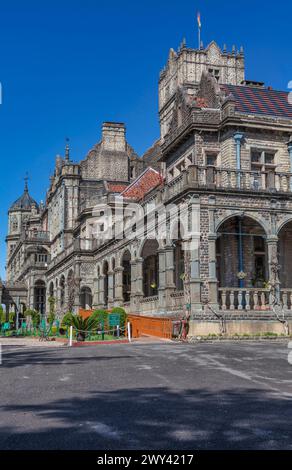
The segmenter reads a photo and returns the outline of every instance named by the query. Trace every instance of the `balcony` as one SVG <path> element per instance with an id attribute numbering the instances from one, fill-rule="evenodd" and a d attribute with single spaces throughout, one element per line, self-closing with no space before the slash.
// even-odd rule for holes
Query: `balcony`
<path id="1" fill-rule="evenodd" d="M 176 178 L 169 182 L 165 188 L 165 199 L 168 200 L 182 192 L 186 189 L 195 188 L 199 188 L 213 190 L 222 190 L 238 192 L 239 191 L 265 193 L 292 193 L 292 173 L 278 172 L 271 171 L 266 172 L 242 170 L 238 170 L 227 168 L 221 168 L 191 165 Z"/>
<path id="2" fill-rule="evenodd" d="M 23 235 L 23 240 L 26 241 L 30 241 L 34 242 L 34 241 L 38 242 L 42 242 L 46 243 L 50 241 L 50 233 L 45 231 L 36 231 L 32 230 L 30 231 L 26 231 Z"/>

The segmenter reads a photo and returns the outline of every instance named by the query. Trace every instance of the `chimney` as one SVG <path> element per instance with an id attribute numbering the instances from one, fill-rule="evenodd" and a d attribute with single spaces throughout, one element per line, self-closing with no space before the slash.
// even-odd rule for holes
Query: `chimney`
<path id="1" fill-rule="evenodd" d="M 102 147 L 104 150 L 111 151 L 126 152 L 126 131 L 125 124 L 121 123 L 104 122 L 102 129 Z"/>

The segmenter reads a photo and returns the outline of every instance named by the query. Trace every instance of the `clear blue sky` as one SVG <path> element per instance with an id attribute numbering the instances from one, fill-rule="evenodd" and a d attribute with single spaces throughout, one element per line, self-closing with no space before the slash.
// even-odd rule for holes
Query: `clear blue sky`
<path id="1" fill-rule="evenodd" d="M 7 211 L 10 204 L 22 193 L 24 176 L 27 170 L 30 176 L 30 193 L 38 200 L 45 198 L 49 175 L 53 171 L 55 155 L 63 152 L 65 137 L 70 136 L 73 159 L 83 159 L 87 152 L 100 138 L 100 125 L 105 120 L 122 121 L 126 123 L 128 140 L 140 155 L 146 150 L 159 135 L 158 121 L 157 88 L 159 72 L 166 62 L 169 48 L 177 48 L 184 35 L 189 46 L 197 47 L 196 11 L 201 10 L 204 44 L 216 40 L 222 47 L 225 42 L 230 49 L 233 44 L 245 46 L 247 78 L 261 80 L 278 89 L 286 89 L 292 77 L 291 44 L 290 32 L 291 28 L 292 4 L 287 1 L 270 2 L 245 0 L 246 2 L 205 0 L 148 0 L 136 2 L 128 0 L 41 0 L 0 0 L 0 79 L 3 89 L 3 103 L 0 108 L 1 193 L 0 206 L 0 273 L 4 278 L 5 248 L 4 241 L 7 224 Z"/>

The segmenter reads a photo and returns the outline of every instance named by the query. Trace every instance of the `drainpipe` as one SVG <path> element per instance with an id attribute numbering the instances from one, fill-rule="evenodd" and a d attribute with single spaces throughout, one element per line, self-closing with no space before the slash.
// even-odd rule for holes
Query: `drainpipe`
<path id="1" fill-rule="evenodd" d="M 234 134 L 234 138 L 236 145 L 236 161 L 237 181 L 237 186 L 240 190 L 241 186 L 241 172 L 240 174 L 241 168 L 241 144 L 244 137 L 244 135 L 243 134 L 238 132 L 239 133 Z"/>
<path id="2" fill-rule="evenodd" d="M 292 173 L 292 136 L 291 136 L 287 146 L 288 146 L 288 150 L 290 158 L 290 173 Z M 292 191 L 292 177 L 290 177 L 290 191 Z"/>
<path id="3" fill-rule="evenodd" d="M 238 222 L 238 248 L 239 268 L 239 272 L 244 272 L 244 267 L 243 248 L 243 242 L 242 223 L 242 219 L 243 218 L 239 217 Z M 239 288 L 243 288 L 244 286 L 244 281 L 245 280 L 241 279 L 239 281 Z"/>

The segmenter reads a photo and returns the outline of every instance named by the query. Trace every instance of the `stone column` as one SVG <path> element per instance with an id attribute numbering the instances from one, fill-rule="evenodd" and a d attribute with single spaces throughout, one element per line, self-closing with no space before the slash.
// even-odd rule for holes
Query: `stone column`
<path id="1" fill-rule="evenodd" d="M 217 260 L 216 257 L 216 249 L 217 235 L 215 231 L 215 203 L 216 201 L 214 197 L 209 197 L 209 204 L 212 204 L 209 210 L 209 236 L 208 241 L 209 241 L 208 245 L 209 263 L 209 301 L 213 308 L 218 309 L 218 283 L 216 269 Z"/>
<path id="2" fill-rule="evenodd" d="M 234 138 L 236 146 L 236 161 L 237 179 L 237 187 L 240 188 L 241 186 L 241 146 L 244 136 L 242 133 L 236 132 L 238 133 L 234 134 Z"/>
<path id="3" fill-rule="evenodd" d="M 29 289 L 29 307 L 30 309 L 34 309 L 34 288 L 32 285 Z"/>
<path id="4" fill-rule="evenodd" d="M 80 262 L 77 262 L 75 265 L 75 276 L 74 274 L 75 280 L 75 284 L 74 289 L 75 287 L 75 293 L 74 308 L 75 314 L 78 314 L 79 313 L 80 305 L 80 284 L 81 280 L 80 273 Z"/>
<path id="5" fill-rule="evenodd" d="M 104 289 L 104 283 L 105 275 L 100 275 L 99 280 L 99 306 L 100 308 L 104 308 L 105 306 Z"/>
<path id="6" fill-rule="evenodd" d="M 64 304 L 63 308 L 64 312 L 62 313 L 67 313 L 68 311 L 69 295 L 69 288 L 67 283 L 65 280 L 64 293 Z"/>
<path id="7" fill-rule="evenodd" d="M 114 297 L 114 273 L 113 271 L 109 271 L 108 274 L 108 307 L 111 308 L 113 307 Z"/>
<path id="8" fill-rule="evenodd" d="M 115 296 L 114 301 L 117 306 L 118 306 L 122 305 L 124 301 L 123 296 L 123 274 L 124 268 L 121 266 L 120 266 L 115 269 Z"/>
<path id="9" fill-rule="evenodd" d="M 133 313 L 137 313 L 141 311 L 141 307 L 140 302 L 144 296 L 143 287 L 143 258 L 138 258 L 133 262 L 131 264 L 132 268 L 131 279 L 132 286 L 131 287 L 132 294 L 131 295 L 131 310 Z"/>
<path id="10" fill-rule="evenodd" d="M 162 250 L 158 250 L 159 264 L 159 280 L 158 295 L 159 299 L 158 303 L 159 309 L 163 312 L 165 312 L 166 306 L 166 297 L 165 293 L 166 281 L 166 275 L 165 264 L 166 266 L 165 257 L 165 253 L 164 249 L 160 249 Z"/>
<path id="11" fill-rule="evenodd" d="M 170 309 L 174 306 L 173 301 L 171 295 L 175 292 L 176 288 L 174 281 L 174 273 L 175 269 L 174 262 L 174 247 L 172 246 L 166 246 L 165 249 L 165 295 L 166 309 Z"/>
<path id="12" fill-rule="evenodd" d="M 271 286 L 275 288 L 276 296 L 278 296 L 278 300 L 280 300 L 280 286 L 279 271 L 280 269 L 278 257 L 278 244 L 279 238 L 275 235 L 273 236 L 272 236 L 267 239 L 268 253 L 269 280 L 271 284 Z"/>
<path id="13" fill-rule="evenodd" d="M 99 307 L 99 280 L 98 278 L 94 278 L 93 281 L 93 309 L 95 309 Z"/>
<path id="14" fill-rule="evenodd" d="M 190 216 L 191 228 L 190 239 L 188 242 L 184 242 L 185 255 L 186 259 L 186 263 L 190 263 L 189 269 L 190 273 L 190 293 L 191 313 L 194 314 L 198 311 L 202 311 L 201 298 L 201 289 L 200 266 L 200 241 L 201 235 L 200 196 L 194 196 L 190 202 Z M 185 298 L 185 304 L 189 303 L 189 300 Z M 187 273 L 187 265 L 185 270 Z"/>

